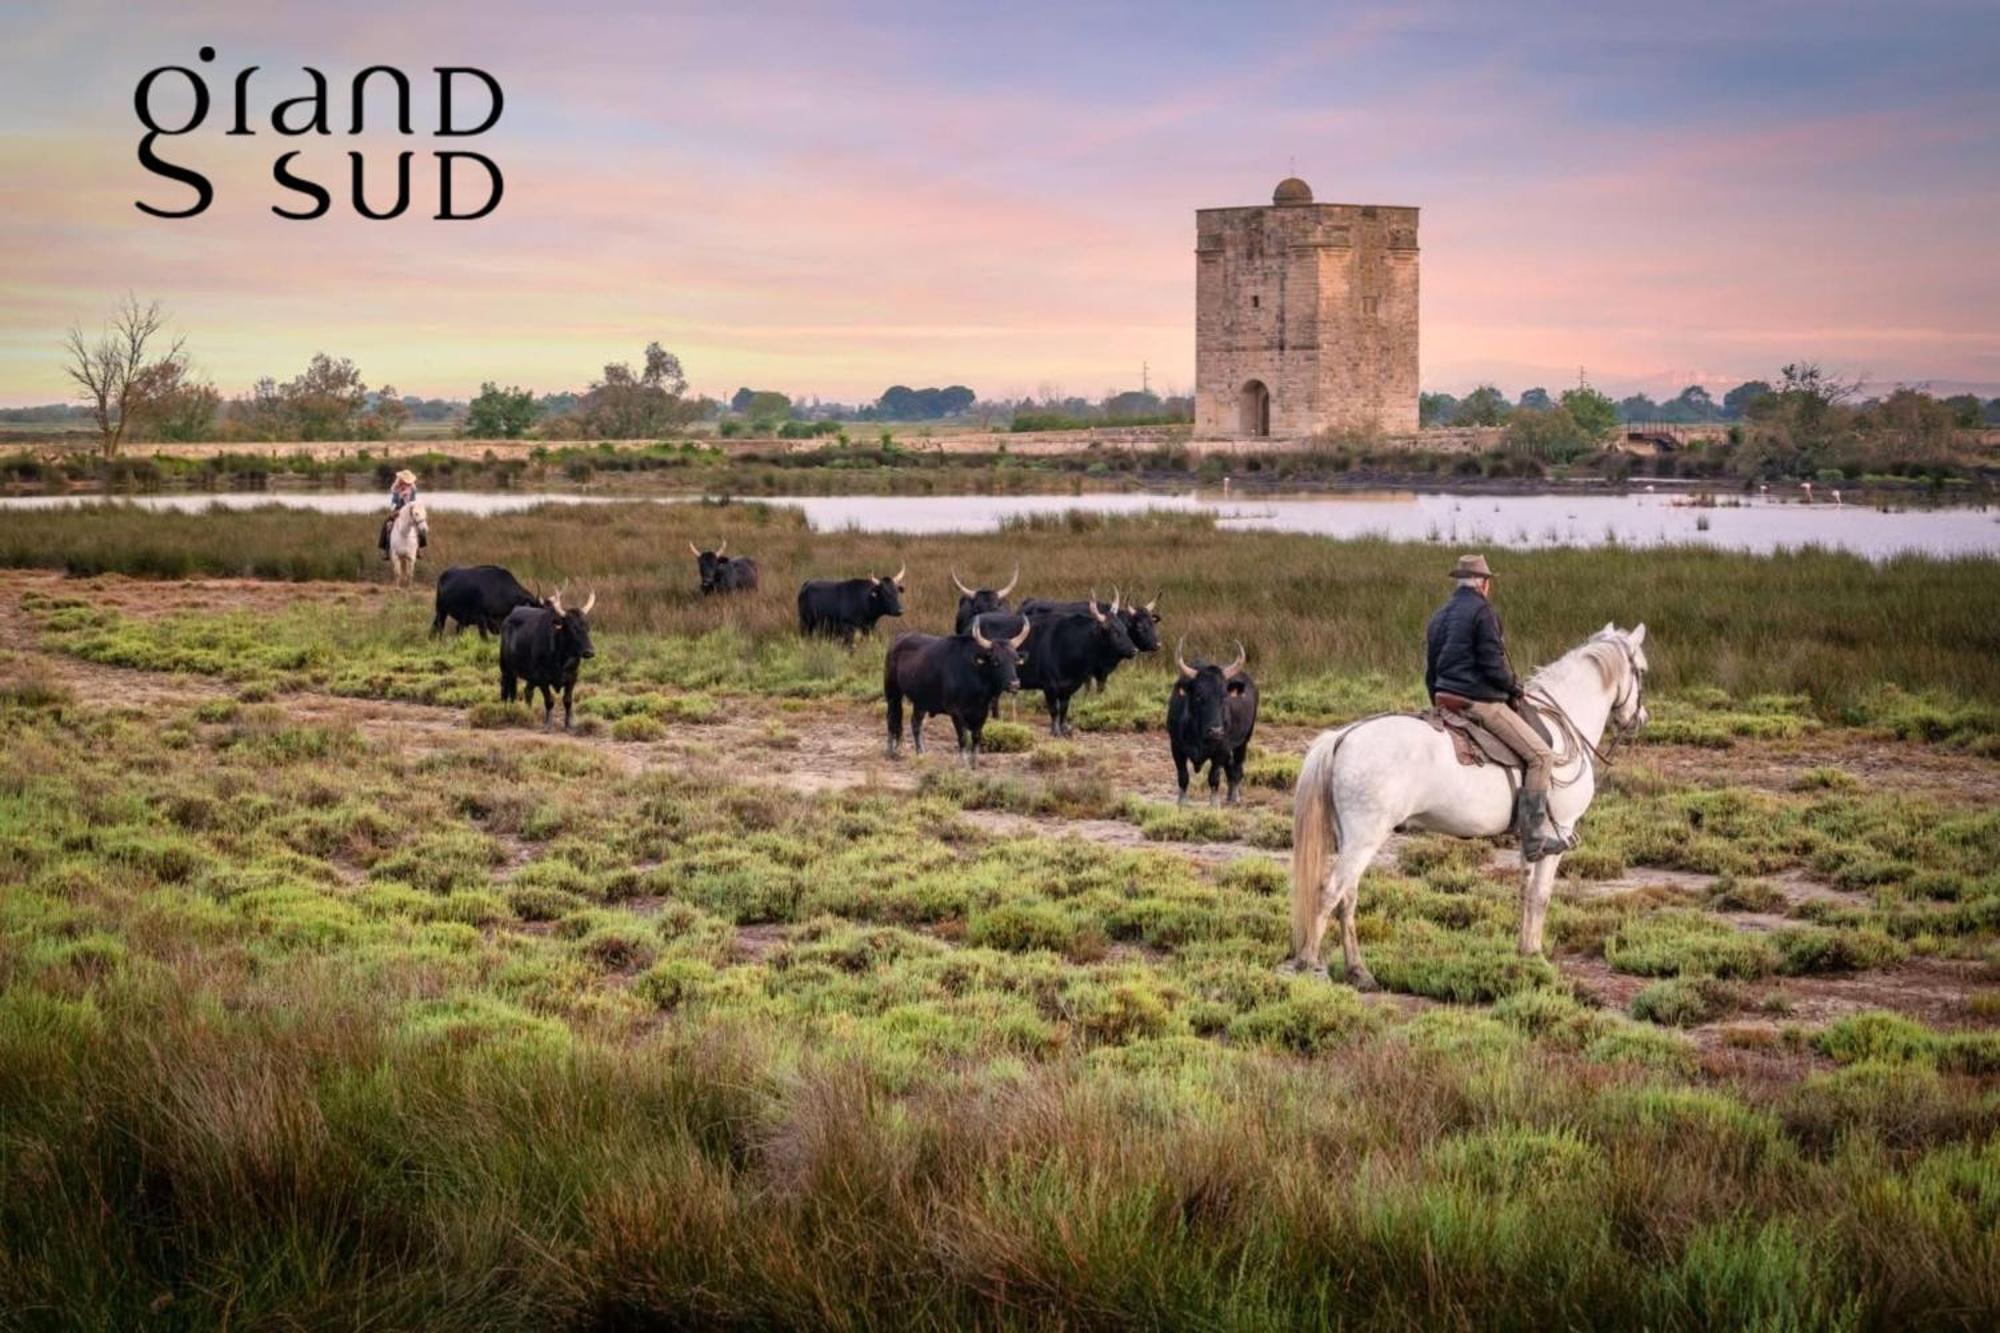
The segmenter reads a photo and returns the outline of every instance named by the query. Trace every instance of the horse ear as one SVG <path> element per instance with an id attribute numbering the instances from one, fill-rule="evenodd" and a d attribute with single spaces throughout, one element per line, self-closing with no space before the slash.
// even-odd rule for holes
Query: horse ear
<path id="1" fill-rule="evenodd" d="M 1642 645 L 1646 636 L 1646 625 L 1642 622 L 1636 626 L 1627 636 L 1629 642 L 1635 647 Z"/>
<path id="2" fill-rule="evenodd" d="M 1602 635 L 1609 635 L 1615 632 L 1615 623 L 1611 621 L 1607 621 L 1600 633 Z"/>

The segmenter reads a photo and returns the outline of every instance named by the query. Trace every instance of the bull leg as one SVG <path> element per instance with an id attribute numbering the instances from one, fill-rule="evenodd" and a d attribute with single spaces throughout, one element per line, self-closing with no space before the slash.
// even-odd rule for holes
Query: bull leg
<path id="1" fill-rule="evenodd" d="M 433 622 L 429 632 L 432 638 L 440 636 L 443 632 L 446 619 L 444 611 L 440 609 L 435 613 Z"/>
<path id="2" fill-rule="evenodd" d="M 902 735 L 902 694 L 893 687 L 885 691 L 888 736 L 886 753 L 892 758 L 900 751 Z"/>
<path id="3" fill-rule="evenodd" d="M 914 752 L 919 756 L 923 753 L 922 730 L 926 715 L 924 711 L 913 706 L 912 715 L 911 732 Z"/>
<path id="4" fill-rule="evenodd" d="M 1232 756 L 1228 774 L 1229 783 L 1227 803 L 1232 806 L 1240 803 L 1240 788 L 1243 778 L 1247 749 L 1247 743 L 1235 750 Z"/>
<path id="5" fill-rule="evenodd" d="M 564 720 L 563 727 L 566 732 L 572 729 L 572 715 L 573 683 L 565 683 L 562 694 L 562 699 L 564 711 Z"/>
<path id="6" fill-rule="evenodd" d="M 1211 755 L 1208 764 L 1209 804 L 1212 808 L 1220 802 L 1220 783 L 1223 775 L 1224 763 Z"/>
<path id="7" fill-rule="evenodd" d="M 503 669 L 501 673 L 500 684 L 500 698 L 502 702 L 513 702 L 516 697 L 516 680 L 512 674 Z"/>
<path id="8" fill-rule="evenodd" d="M 1188 760 L 1186 754 L 1177 743 L 1171 747 L 1177 775 L 1178 789 L 1178 804 L 1184 806 L 1186 801 L 1189 782 Z"/>
<path id="9" fill-rule="evenodd" d="M 977 757 L 982 745 L 982 736 L 984 721 L 983 711 L 966 728 L 969 741 L 968 768 L 976 768 Z"/>
<path id="10" fill-rule="evenodd" d="M 1045 703 L 1050 721 L 1050 732 L 1052 736 L 1059 737 L 1063 734 L 1060 729 L 1059 706 L 1056 694 L 1052 691 L 1044 691 Z"/>
<path id="11" fill-rule="evenodd" d="M 955 735 L 957 753 L 962 756 L 966 755 L 968 740 L 968 729 L 965 724 L 956 714 L 951 714 L 951 719 Z"/>
<path id="12" fill-rule="evenodd" d="M 550 686 L 544 684 L 539 687 L 544 703 L 544 714 L 543 729 L 547 731 L 552 725 L 552 718 L 554 703 L 554 695 Z M 531 688 L 530 695 L 534 692 Z"/>

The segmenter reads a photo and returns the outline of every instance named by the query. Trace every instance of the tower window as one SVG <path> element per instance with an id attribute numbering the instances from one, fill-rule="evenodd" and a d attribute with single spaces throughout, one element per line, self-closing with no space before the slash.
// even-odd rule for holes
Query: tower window
<path id="1" fill-rule="evenodd" d="M 1362 310 L 1365 315 L 1372 316 L 1379 314 L 1379 297 L 1370 296 L 1362 298 Z"/>
<path id="2" fill-rule="evenodd" d="M 1261 297 L 1257 295 L 1252 295 L 1252 305 L 1253 309 L 1260 308 L 1261 302 Z"/>

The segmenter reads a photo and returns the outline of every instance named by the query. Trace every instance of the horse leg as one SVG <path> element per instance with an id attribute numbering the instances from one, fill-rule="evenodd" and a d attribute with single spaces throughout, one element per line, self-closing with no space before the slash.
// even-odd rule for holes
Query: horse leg
<path id="1" fill-rule="evenodd" d="M 1362 961 L 1355 921 L 1359 887 L 1366 870 L 1380 847 L 1380 837 L 1373 841 L 1358 842 L 1342 847 L 1337 854 L 1334 868 L 1322 892 L 1321 906 L 1311 942 L 1313 959 L 1317 960 L 1318 948 L 1335 910 L 1339 911 L 1345 976 L 1349 984 L 1359 991 L 1374 991 L 1380 987 Z"/>
<path id="2" fill-rule="evenodd" d="M 1526 956 L 1539 956 L 1543 953 L 1544 930 L 1548 907 L 1556 880 L 1560 854 L 1551 854 L 1527 866 L 1522 889 L 1522 921 L 1520 930 L 1519 951 Z"/>

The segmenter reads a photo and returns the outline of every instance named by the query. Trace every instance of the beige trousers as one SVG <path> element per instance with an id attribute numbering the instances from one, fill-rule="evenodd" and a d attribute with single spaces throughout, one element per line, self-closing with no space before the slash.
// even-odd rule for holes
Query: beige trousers
<path id="1" fill-rule="evenodd" d="M 1523 784 L 1524 792 L 1545 794 L 1549 791 L 1553 762 L 1553 751 L 1530 724 L 1505 703 L 1473 701 L 1467 710 L 1471 717 L 1494 734 L 1523 760 L 1526 766 Z"/>

